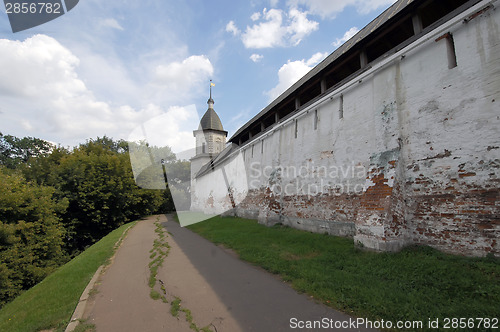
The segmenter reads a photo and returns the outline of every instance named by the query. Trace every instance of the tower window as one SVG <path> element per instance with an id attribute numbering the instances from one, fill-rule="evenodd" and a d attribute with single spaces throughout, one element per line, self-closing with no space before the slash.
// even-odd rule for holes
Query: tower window
<path id="1" fill-rule="evenodd" d="M 206 143 L 202 143 L 202 153 L 206 153 Z"/>

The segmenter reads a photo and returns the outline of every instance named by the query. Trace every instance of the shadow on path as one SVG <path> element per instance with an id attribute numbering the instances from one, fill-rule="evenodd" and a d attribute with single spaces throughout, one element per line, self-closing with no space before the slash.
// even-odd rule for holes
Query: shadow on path
<path id="1" fill-rule="evenodd" d="M 304 294 L 299 294 L 288 285 L 275 276 L 235 257 L 214 244 L 188 229 L 183 228 L 168 215 L 169 222 L 162 224 L 172 235 L 178 245 L 215 292 L 234 318 L 245 331 L 257 331 L 261 332 L 272 331 L 322 330 L 332 329 L 329 324 L 327 328 L 319 326 L 315 329 L 306 329 L 292 328 L 294 317 L 297 321 L 318 321 L 335 324 L 355 322 L 356 318 L 346 315 L 324 305 L 316 303 Z M 345 328 L 341 331 L 369 331 L 365 329 Z"/>

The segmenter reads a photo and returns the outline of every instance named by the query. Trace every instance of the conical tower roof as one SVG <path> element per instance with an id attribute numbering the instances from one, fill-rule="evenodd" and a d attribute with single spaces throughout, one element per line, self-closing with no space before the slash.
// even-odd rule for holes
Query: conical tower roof
<path id="1" fill-rule="evenodd" d="M 200 122 L 200 124 L 199 129 L 204 130 L 213 130 L 224 131 L 221 121 L 219 117 L 213 108 L 209 107 L 208 109 L 202 118 Z"/>
<path id="2" fill-rule="evenodd" d="M 211 130 L 224 131 L 221 120 L 213 108 L 214 102 L 212 98 L 212 86 L 214 85 L 211 81 L 210 86 L 210 96 L 207 102 L 208 108 L 201 120 L 198 130 Z"/>

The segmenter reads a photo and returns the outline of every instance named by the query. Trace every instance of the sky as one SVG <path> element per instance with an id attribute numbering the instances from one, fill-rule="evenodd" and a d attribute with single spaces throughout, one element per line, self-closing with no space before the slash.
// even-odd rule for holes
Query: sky
<path id="1" fill-rule="evenodd" d="M 214 1 L 128 0 L 114 1 L 80 0 L 77 6 L 59 18 L 39 26 L 16 33 L 12 32 L 5 9 L 0 10 L 0 132 L 20 137 L 36 137 L 68 147 L 76 146 L 88 139 L 106 136 L 116 139 L 134 140 L 145 139 L 157 146 L 169 145 L 176 153 L 195 147 L 193 133 L 206 110 L 211 78 L 215 85 L 212 89 L 215 108 L 229 137 L 239 128 L 332 52 L 392 4 L 395 0 L 286 0 Z"/>

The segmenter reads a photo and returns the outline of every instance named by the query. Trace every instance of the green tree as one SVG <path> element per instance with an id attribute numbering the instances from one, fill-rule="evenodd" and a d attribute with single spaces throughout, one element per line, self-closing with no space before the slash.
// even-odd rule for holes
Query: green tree
<path id="1" fill-rule="evenodd" d="M 31 287 L 40 281 L 66 260 L 66 256 L 63 250 L 65 231 L 58 217 L 66 208 L 68 203 L 66 199 L 56 200 L 54 196 L 55 188 L 47 186 L 42 186 L 29 182 L 18 172 L 11 171 L 0 165 L 0 305 L 4 304 L 22 291 Z"/>
<path id="2" fill-rule="evenodd" d="M 57 187 L 60 182 L 58 175 L 58 169 L 63 157 L 70 155 L 70 151 L 68 149 L 61 147 L 54 147 L 50 154 L 46 154 L 30 158 L 27 162 L 17 167 L 21 170 L 26 179 L 29 181 L 35 182 L 41 185 L 47 185 Z"/>
<path id="3" fill-rule="evenodd" d="M 128 151 L 128 142 L 125 141 L 120 139 L 121 140 L 113 140 L 113 139 L 106 136 L 102 137 L 98 137 L 95 139 L 89 139 L 86 144 L 82 144 L 81 146 L 85 146 L 89 147 L 94 145 L 98 145 L 102 146 L 107 150 L 118 153 L 123 153 Z"/>
<path id="4" fill-rule="evenodd" d="M 154 190 L 140 189 L 135 182 L 129 156 L 129 144 L 122 140 L 115 141 L 107 137 L 92 139 L 71 150 L 54 146 L 45 141 L 29 137 L 20 139 L 13 136 L 0 134 L 0 306 L 10 300 L 22 291 L 34 285 L 71 256 L 76 254 L 125 222 L 147 215 L 174 209 L 169 190 Z M 175 158 L 169 147 L 153 148 L 155 159 L 163 158 L 174 166 Z M 182 179 L 185 174 L 183 166 L 177 165 L 181 169 Z"/>
<path id="5" fill-rule="evenodd" d="M 135 184 L 127 151 L 120 153 L 114 151 L 113 145 L 103 144 L 98 140 L 93 140 L 81 145 L 70 154 L 61 158 L 57 171 L 58 187 L 61 195 L 69 200 L 69 206 L 63 218 L 69 234 L 70 240 L 68 244 L 72 249 L 81 250 L 124 223 L 135 218 L 157 212 L 162 204 L 163 199 L 160 192 L 151 190 L 142 190 Z"/>
<path id="6" fill-rule="evenodd" d="M 11 135 L 4 135 L 0 132 L 0 164 L 12 169 L 16 168 L 19 164 L 25 163 L 31 158 L 49 154 L 53 147 L 51 143 L 41 139 L 30 137 L 18 138 Z"/>

